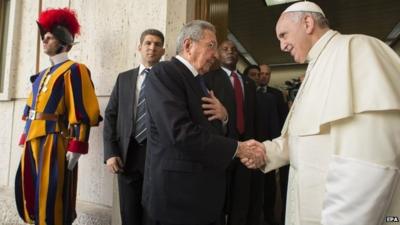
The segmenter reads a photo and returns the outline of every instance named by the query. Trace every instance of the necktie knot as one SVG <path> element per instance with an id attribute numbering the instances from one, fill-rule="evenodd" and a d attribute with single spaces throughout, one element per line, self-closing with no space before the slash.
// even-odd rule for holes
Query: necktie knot
<path id="1" fill-rule="evenodd" d="M 142 73 L 145 75 L 148 75 L 150 71 L 150 68 L 145 68 Z"/>
<path id="2" fill-rule="evenodd" d="M 263 92 L 261 93 L 266 93 L 267 91 L 267 87 L 265 86 L 260 86 L 260 88 L 259 86 L 257 90 Z"/>
<path id="3" fill-rule="evenodd" d="M 233 72 L 232 70 L 231 75 L 234 79 L 238 79 L 238 76 L 236 72 L 234 70 Z"/>
<path id="4" fill-rule="evenodd" d="M 232 71 L 231 76 L 236 77 L 237 79 L 237 75 L 235 71 Z"/>

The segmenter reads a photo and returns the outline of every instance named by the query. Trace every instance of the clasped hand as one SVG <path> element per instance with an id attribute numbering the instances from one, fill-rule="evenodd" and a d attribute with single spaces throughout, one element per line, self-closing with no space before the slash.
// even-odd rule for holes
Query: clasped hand
<path id="1" fill-rule="evenodd" d="M 215 95 L 213 91 L 212 90 L 208 92 L 209 96 L 207 97 L 202 97 L 203 104 L 202 105 L 203 111 L 205 116 L 206 115 L 207 116 L 209 121 L 211 121 L 215 119 L 218 119 L 222 121 L 226 121 L 228 116 L 228 114 L 225 108 Z"/>
<path id="2" fill-rule="evenodd" d="M 259 168 L 265 164 L 266 157 L 266 153 L 265 148 L 263 144 L 255 140 L 250 140 L 243 142 L 239 142 L 239 146 L 237 151 L 236 156 L 240 158 L 241 162 L 247 167 L 250 169 L 254 169 Z"/>

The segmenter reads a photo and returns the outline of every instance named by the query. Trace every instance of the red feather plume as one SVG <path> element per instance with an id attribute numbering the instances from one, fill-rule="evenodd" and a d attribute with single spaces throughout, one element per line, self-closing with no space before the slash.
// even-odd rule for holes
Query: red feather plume
<path id="1" fill-rule="evenodd" d="M 44 11 L 41 12 L 39 16 L 38 22 L 42 27 L 48 31 L 51 31 L 54 27 L 58 25 L 66 27 L 70 33 L 74 36 L 77 34 L 80 34 L 80 25 L 77 19 L 75 11 L 68 8 L 60 8 L 56 9 L 48 9 Z"/>

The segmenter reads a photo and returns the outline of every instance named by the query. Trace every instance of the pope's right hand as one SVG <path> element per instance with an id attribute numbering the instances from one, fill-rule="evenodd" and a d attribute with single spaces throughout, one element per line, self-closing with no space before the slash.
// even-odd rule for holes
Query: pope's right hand
<path id="1" fill-rule="evenodd" d="M 106 164 L 109 171 L 114 174 L 123 172 L 123 163 L 120 157 L 112 157 L 108 159 L 107 158 Z"/>

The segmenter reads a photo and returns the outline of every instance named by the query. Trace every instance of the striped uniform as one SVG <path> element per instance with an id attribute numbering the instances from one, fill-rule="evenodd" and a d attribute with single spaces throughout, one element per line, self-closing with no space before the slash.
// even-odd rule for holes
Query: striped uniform
<path id="1" fill-rule="evenodd" d="M 90 127 L 98 125 L 101 119 L 98 102 L 88 68 L 82 64 L 68 60 L 49 68 L 32 77 L 32 92 L 28 98 L 23 117 L 26 123 L 20 142 L 24 147 L 15 182 L 15 191 L 18 213 L 25 222 L 40 225 L 70 225 L 76 217 L 75 205 L 77 182 L 77 165 L 72 172 L 67 169 L 66 152 L 70 151 L 85 154 L 88 150 L 88 142 Z M 57 115 L 56 119 L 36 118 L 29 115 L 32 110 L 54 116 Z"/>

